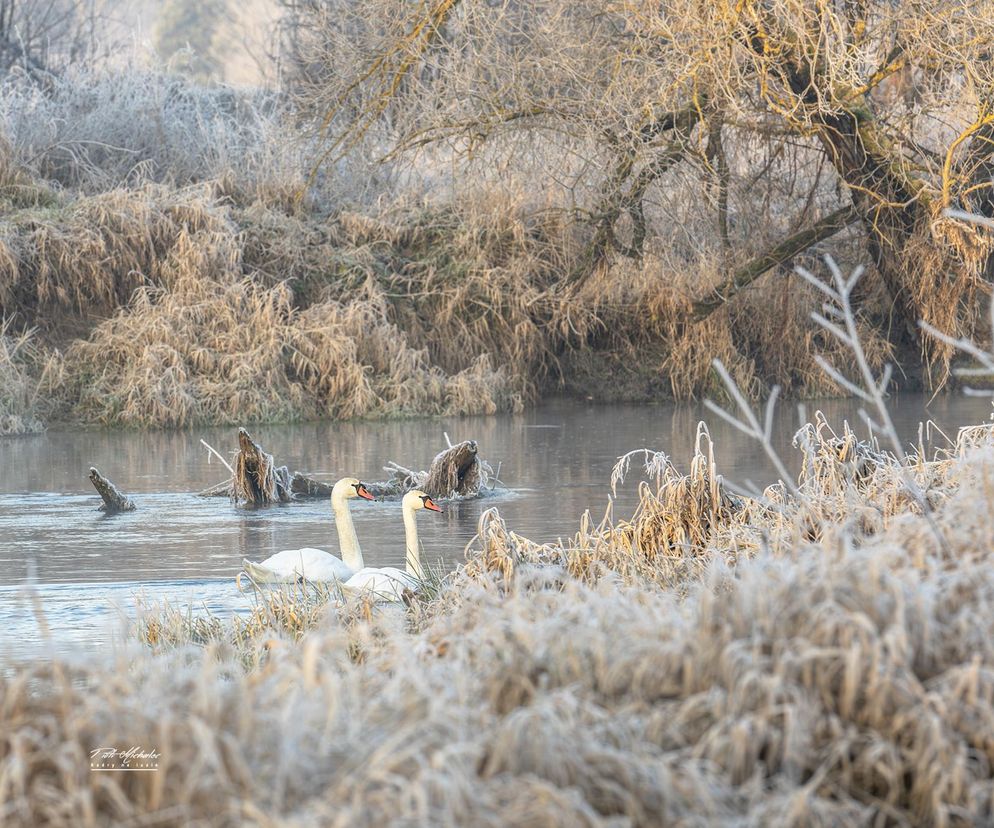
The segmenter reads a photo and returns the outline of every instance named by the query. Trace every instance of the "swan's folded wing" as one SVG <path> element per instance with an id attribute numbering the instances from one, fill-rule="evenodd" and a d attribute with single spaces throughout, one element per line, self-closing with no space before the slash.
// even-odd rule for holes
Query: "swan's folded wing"
<path id="1" fill-rule="evenodd" d="M 278 581 L 283 582 L 296 580 L 301 577 L 315 581 L 324 581 L 345 580 L 353 574 L 351 568 L 338 558 L 322 550 L 314 548 L 300 548 L 302 549 L 283 550 L 271 556 L 257 565 L 244 560 L 246 571 L 255 581 L 270 582 Z"/>
<path id="2" fill-rule="evenodd" d="M 287 581 L 287 576 L 273 570 L 261 564 L 255 563 L 243 558 L 243 566 L 245 571 L 254 582 L 259 583 L 277 583 Z M 291 579 L 296 576 L 290 575 Z"/>

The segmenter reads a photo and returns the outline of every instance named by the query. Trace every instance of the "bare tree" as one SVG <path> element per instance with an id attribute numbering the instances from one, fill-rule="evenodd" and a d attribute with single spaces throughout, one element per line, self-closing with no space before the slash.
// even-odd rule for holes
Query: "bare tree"
<path id="1" fill-rule="evenodd" d="M 68 64 L 92 59 L 106 43 L 105 28 L 117 3 L 107 0 L 0 0 L 0 73 L 18 67 L 34 75 L 62 71 Z"/>
<path id="2" fill-rule="evenodd" d="M 613 257 L 641 258 L 651 245 L 687 268 L 700 256 L 724 262 L 725 279 L 698 292 L 693 317 L 703 319 L 755 280 L 834 236 L 858 239 L 888 300 L 887 317 L 880 319 L 904 365 L 917 364 L 922 353 L 938 381 L 945 379 L 952 349 L 932 337 L 922 341 L 917 319 L 965 336 L 977 334 L 976 292 L 989 290 L 994 245 L 989 231 L 950 217 L 945 208 L 958 207 L 994 215 L 994 0 L 609 0 L 433 0 L 429 2 L 304 0 L 288 3 L 293 93 L 326 143 L 322 163 L 362 148 L 389 160 L 425 164 L 444 157 L 468 175 L 517 165 L 526 177 L 541 174 L 586 231 L 586 249 L 571 277 L 581 282 Z"/>

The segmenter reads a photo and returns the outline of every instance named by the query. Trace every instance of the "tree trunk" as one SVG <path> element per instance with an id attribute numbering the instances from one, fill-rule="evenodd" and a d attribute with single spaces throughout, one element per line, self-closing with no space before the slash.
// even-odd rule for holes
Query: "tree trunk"
<path id="1" fill-rule="evenodd" d="M 292 494 L 299 498 L 319 498 L 330 497 L 333 487 L 326 483 L 309 478 L 299 472 L 294 472 L 291 482 L 290 487 Z"/>
<path id="2" fill-rule="evenodd" d="M 808 228 L 792 235 L 771 249 L 735 271 L 731 277 L 713 290 L 708 296 L 693 302 L 693 317 L 696 322 L 705 319 L 743 289 L 771 269 L 788 261 L 813 245 L 832 236 L 859 219 L 859 213 L 850 206 L 839 209 Z"/>
<path id="3" fill-rule="evenodd" d="M 450 497 L 455 494 L 463 496 L 477 494 L 481 484 L 481 473 L 477 441 L 471 440 L 459 443 L 438 454 L 431 463 L 427 478 L 421 488 L 434 498 Z"/>
<path id="4" fill-rule="evenodd" d="M 921 338 L 918 323 L 920 312 L 914 301 L 908 286 L 910 270 L 916 263 L 914 254 L 908 255 L 908 247 L 917 233 L 928 233 L 929 216 L 921 201 L 921 184 L 898 173 L 892 166 L 901 162 L 874 153 L 869 147 L 881 144 L 871 121 L 860 122 L 855 114 L 848 113 L 827 120 L 819 137 L 839 175 L 847 186 L 867 232 L 868 250 L 890 296 L 896 324 L 892 326 L 900 362 L 921 362 Z"/>
<path id="5" fill-rule="evenodd" d="M 391 461 L 385 469 L 393 474 L 390 480 L 368 484 L 368 488 L 377 497 L 395 496 L 414 489 L 423 490 L 433 498 L 440 499 L 456 496 L 470 497 L 478 495 L 488 483 L 492 470 L 489 464 L 479 458 L 477 441 L 470 440 L 459 443 L 441 452 L 434 458 L 428 471 L 414 471 Z"/>

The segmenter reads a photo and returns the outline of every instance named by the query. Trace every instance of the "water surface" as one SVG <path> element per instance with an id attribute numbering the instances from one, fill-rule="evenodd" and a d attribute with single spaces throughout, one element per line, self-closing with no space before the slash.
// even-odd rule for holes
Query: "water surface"
<path id="1" fill-rule="evenodd" d="M 248 600 L 233 588 L 242 558 L 260 560 L 282 549 L 312 546 L 339 553 L 329 502 L 323 499 L 255 510 L 237 507 L 224 498 L 200 498 L 195 493 L 227 477 L 226 469 L 200 445 L 201 437 L 228 456 L 237 445 L 236 428 L 212 428 L 187 431 L 53 431 L 40 435 L 0 440 L 0 655 L 30 656 L 50 648 L 95 649 L 118 635 L 122 613 L 133 612 L 134 596 L 208 607 L 217 612 L 246 609 Z M 426 559 L 452 568 L 461 560 L 483 510 L 496 505 L 512 529 L 538 542 L 572 534 L 587 508 L 599 519 L 608 504 L 610 471 L 619 455 L 641 446 L 664 451 L 684 470 L 692 455 L 697 421 L 706 420 L 715 443 L 719 469 L 729 480 L 767 485 L 776 478 L 761 448 L 701 406 L 587 404 L 571 400 L 550 402 L 517 415 L 348 423 L 315 423 L 251 428 L 252 434 L 279 462 L 329 482 L 347 475 L 375 481 L 387 476 L 381 467 L 391 459 L 411 468 L 425 468 L 445 444 L 443 431 L 455 440 L 476 439 L 505 484 L 485 499 L 450 503 L 445 514 L 419 513 L 418 524 Z M 917 394 L 893 398 L 892 414 L 903 438 L 917 443 L 919 421 L 930 418 L 953 438 L 959 426 L 987 421 L 992 407 L 987 399 L 946 396 L 931 402 Z M 353 502 L 352 512 L 367 564 L 403 566 L 404 544 L 399 502 Z M 86 477 L 92 464 L 136 500 L 138 511 L 109 517 L 96 510 L 100 501 Z M 779 450 L 791 466 L 797 466 L 791 440 L 799 424 L 796 407 L 781 406 L 775 428 Z M 808 415 L 820 408 L 832 424 L 859 423 L 858 404 L 847 399 L 806 403 Z M 614 511 L 629 514 L 636 498 L 637 468 L 619 493 Z M 24 584 L 32 583 L 54 641 L 45 642 L 36 612 L 24 596 Z"/>

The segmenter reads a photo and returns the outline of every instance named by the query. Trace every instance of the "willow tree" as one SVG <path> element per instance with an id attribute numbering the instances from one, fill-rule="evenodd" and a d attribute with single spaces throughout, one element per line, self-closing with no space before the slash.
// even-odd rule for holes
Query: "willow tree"
<path id="1" fill-rule="evenodd" d="M 478 172 L 518 165 L 559 184 L 586 240 L 585 254 L 568 278 L 582 280 L 615 257 L 641 258 L 649 246 L 675 251 L 689 268 L 702 251 L 722 262 L 724 277 L 694 296 L 693 317 L 701 320 L 735 298 L 745 286 L 816 246 L 854 239 L 889 299 L 884 325 L 903 363 L 924 359 L 941 379 L 951 356 L 943 344 L 921 339 L 919 319 L 956 334 L 977 335 L 977 292 L 986 290 L 993 272 L 991 236 L 950 216 L 947 207 L 994 214 L 994 0 L 445 0 L 373 0 L 360 4 L 334 0 L 291 4 L 296 96 L 325 141 L 321 164 L 365 146 L 389 162 L 447 160 Z M 674 220 L 674 191 L 691 206 Z"/>

